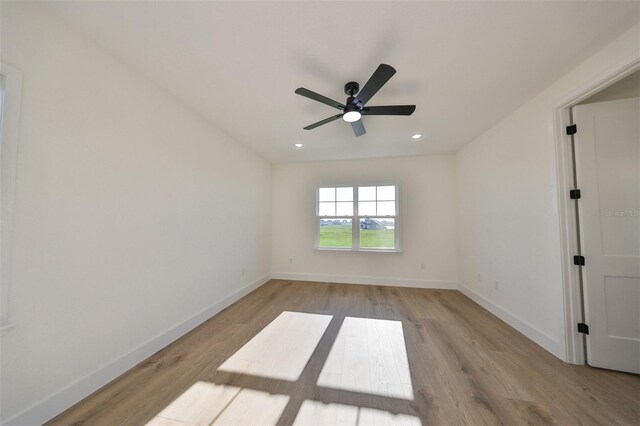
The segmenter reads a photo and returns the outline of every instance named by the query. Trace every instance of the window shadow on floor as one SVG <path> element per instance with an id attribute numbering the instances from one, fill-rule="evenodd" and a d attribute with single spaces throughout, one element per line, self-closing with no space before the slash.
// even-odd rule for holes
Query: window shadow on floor
<path id="1" fill-rule="evenodd" d="M 379 424 L 420 426 L 422 422 L 412 407 L 413 389 L 403 329 L 401 321 L 347 316 L 284 311 L 243 346 L 225 360 L 207 380 L 196 382 L 150 421 L 148 425 L 213 424 L 289 425 L 366 425 Z"/>

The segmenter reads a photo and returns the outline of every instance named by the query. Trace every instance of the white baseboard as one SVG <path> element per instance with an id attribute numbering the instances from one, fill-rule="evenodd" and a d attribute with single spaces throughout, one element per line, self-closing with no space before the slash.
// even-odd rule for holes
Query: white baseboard
<path id="1" fill-rule="evenodd" d="M 404 287 L 432 289 L 458 289 L 458 282 L 448 281 L 426 280 L 380 277 L 354 276 L 298 273 L 282 272 L 271 272 L 271 279 L 278 279 L 300 281 L 324 282 L 350 284 L 379 285 L 385 286 Z"/>
<path id="2" fill-rule="evenodd" d="M 180 324 L 147 341 L 114 361 L 41 401 L 3 423 L 6 425 L 39 425 L 51 419 L 135 366 L 156 352 L 165 347 L 252 291 L 269 281 L 271 274 L 267 274 L 202 311 Z"/>
<path id="3" fill-rule="evenodd" d="M 473 290 L 459 283 L 459 289 L 462 293 L 481 306 L 511 326 L 546 350 L 562 360 L 564 360 L 564 346 L 558 341 L 543 332 L 532 326 Z"/>

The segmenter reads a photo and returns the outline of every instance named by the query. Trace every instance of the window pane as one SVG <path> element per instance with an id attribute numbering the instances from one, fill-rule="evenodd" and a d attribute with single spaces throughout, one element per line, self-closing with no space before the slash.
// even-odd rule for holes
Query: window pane
<path id="1" fill-rule="evenodd" d="M 377 212 L 376 214 L 381 216 L 386 215 L 394 216 L 396 214 L 395 209 L 395 201 L 384 201 L 380 202 L 380 200 L 377 204 Z"/>
<path id="2" fill-rule="evenodd" d="M 372 186 L 373 187 L 359 187 L 358 189 L 358 193 L 359 201 L 374 201 L 376 198 L 376 187 Z"/>
<path id="3" fill-rule="evenodd" d="M 376 202 L 374 201 L 368 201 L 364 202 L 359 202 L 358 209 L 359 209 L 358 214 L 361 216 L 375 216 L 376 214 Z"/>
<path id="4" fill-rule="evenodd" d="M 319 216 L 335 216 L 335 203 L 333 202 L 320 202 L 319 205 L 319 213 L 318 211 Z"/>
<path id="5" fill-rule="evenodd" d="M 320 219 L 320 230 L 319 247 L 324 248 L 352 248 L 352 219 Z"/>
<path id="6" fill-rule="evenodd" d="M 353 188 L 351 187 L 341 187 L 337 188 L 337 201 L 353 201 Z"/>
<path id="7" fill-rule="evenodd" d="M 339 202 L 337 203 L 336 216 L 353 216 L 353 204 L 352 200 L 347 202 Z"/>
<path id="8" fill-rule="evenodd" d="M 360 219 L 360 247 L 366 249 L 395 249 L 395 219 L 377 218 L 367 218 L 365 219 Z"/>
<path id="9" fill-rule="evenodd" d="M 319 201 L 335 201 L 335 188 L 319 188 Z"/>
<path id="10" fill-rule="evenodd" d="M 380 186 L 378 187 L 377 188 L 377 200 L 395 200 L 395 186 Z"/>

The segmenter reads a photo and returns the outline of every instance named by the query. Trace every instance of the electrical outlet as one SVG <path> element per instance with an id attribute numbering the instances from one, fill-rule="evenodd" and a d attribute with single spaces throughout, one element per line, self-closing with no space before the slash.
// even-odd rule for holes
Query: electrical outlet
<path id="1" fill-rule="evenodd" d="M 291 256 L 288 260 L 290 265 L 291 264 L 293 263 L 293 259 Z"/>
<path id="2" fill-rule="evenodd" d="M 420 264 L 420 269 L 423 270 L 425 269 L 425 264 L 423 263 Z"/>
<path id="3" fill-rule="evenodd" d="M 494 287 L 496 291 L 499 291 L 499 284 L 497 280 L 494 280 Z"/>
<path id="4" fill-rule="evenodd" d="M 245 276 L 245 268 L 242 268 L 241 271 L 241 276 Z"/>

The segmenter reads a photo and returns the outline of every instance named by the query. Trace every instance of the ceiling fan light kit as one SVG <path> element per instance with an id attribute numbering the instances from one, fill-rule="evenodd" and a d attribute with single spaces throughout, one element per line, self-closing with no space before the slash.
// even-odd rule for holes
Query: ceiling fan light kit
<path id="1" fill-rule="evenodd" d="M 349 111 L 344 113 L 342 117 L 345 122 L 350 122 L 348 123 L 354 122 L 360 120 L 362 115 L 359 111 Z"/>
<path id="2" fill-rule="evenodd" d="M 410 105 L 374 106 L 368 107 L 364 105 L 377 93 L 396 72 L 394 68 L 386 64 L 381 64 L 376 70 L 361 90 L 359 90 L 359 84 L 352 81 L 345 84 L 344 90 L 348 97 L 344 105 L 336 101 L 302 87 L 297 89 L 295 93 L 343 111 L 342 113 L 328 118 L 304 127 L 305 130 L 310 130 L 341 118 L 346 122 L 351 123 L 355 135 L 360 136 L 366 133 L 364 126 L 361 119 L 363 115 L 400 115 L 409 116 L 415 111 L 416 105 Z"/>

